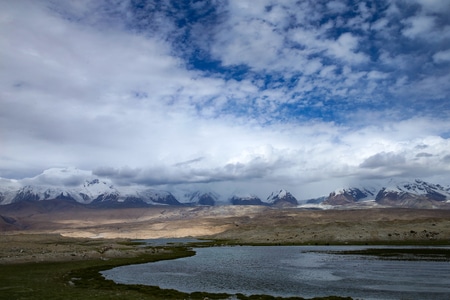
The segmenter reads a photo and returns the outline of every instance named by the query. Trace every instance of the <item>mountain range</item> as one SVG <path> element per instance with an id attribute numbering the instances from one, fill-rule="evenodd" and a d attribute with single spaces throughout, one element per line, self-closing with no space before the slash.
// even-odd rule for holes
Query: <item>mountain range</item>
<path id="1" fill-rule="evenodd" d="M 356 188 L 356 187 L 340 189 L 331 193 L 321 201 L 322 204 L 334 206 L 351 205 L 373 202 L 378 205 L 385 206 L 408 207 L 415 208 L 442 208 L 446 207 L 450 208 L 450 186 L 445 187 L 439 184 L 434 184 L 423 181 L 418 178 L 411 182 L 395 182 L 392 180 L 382 187 L 377 188 L 371 187 L 364 187 Z M 318 203 L 313 198 L 309 203 Z"/>
<path id="2" fill-rule="evenodd" d="M 79 170 L 55 169 L 49 169 L 39 176 L 30 181 L 21 182 L 12 180 L 0 179 L 0 206 L 14 203 L 47 200 L 57 200 L 73 202 L 95 207 L 141 207 L 153 205 L 206 205 L 210 206 L 219 204 L 240 205 L 260 205 L 280 207 L 298 207 L 321 208 L 364 206 L 386 206 L 422 208 L 450 208 L 450 186 L 429 183 L 418 179 L 408 182 L 396 182 L 392 180 L 383 185 L 376 187 L 351 187 L 341 188 L 319 198 L 299 201 L 289 192 L 283 189 L 273 192 L 264 201 L 255 195 L 234 195 L 224 201 L 218 193 L 207 191 L 194 191 L 175 196 L 171 192 L 138 186 L 114 186 L 110 180 L 98 178 Z M 48 178 L 55 178 L 56 174 L 60 180 L 60 185 L 48 184 Z"/>

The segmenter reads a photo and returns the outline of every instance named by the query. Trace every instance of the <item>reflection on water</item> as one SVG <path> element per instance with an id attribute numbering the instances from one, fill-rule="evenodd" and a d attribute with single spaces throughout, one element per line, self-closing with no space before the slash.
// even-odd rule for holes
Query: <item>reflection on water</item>
<path id="1" fill-rule="evenodd" d="M 450 299 L 450 262 L 382 260 L 367 256 L 341 255 L 313 251 L 361 249 L 365 247 L 316 246 L 312 247 L 298 246 L 242 246 L 238 247 L 223 247 L 197 248 L 195 256 L 173 260 L 137 265 L 125 266 L 102 272 L 105 277 L 119 283 L 152 285 L 187 292 L 201 291 L 215 293 L 223 293 L 266 294 L 276 296 L 299 296 L 307 298 L 334 295 L 365 299 Z"/>

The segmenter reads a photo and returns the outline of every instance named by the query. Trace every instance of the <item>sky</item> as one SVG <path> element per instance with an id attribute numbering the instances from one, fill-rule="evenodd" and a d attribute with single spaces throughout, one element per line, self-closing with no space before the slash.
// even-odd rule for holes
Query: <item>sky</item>
<path id="1" fill-rule="evenodd" d="M 213 0 L 197 1 L 165 0 L 155 1 L 121 0 L 18 0 L 0 2 L 0 178 L 21 180 L 33 178 L 50 168 L 76 168 L 112 180 L 116 186 L 141 185 L 169 190 L 209 189 L 224 193 L 252 193 L 264 198 L 274 190 L 285 188 L 300 199 L 327 194 L 336 188 L 381 180 L 419 178 L 446 185 L 450 184 L 450 14 L 450 0 L 321 1 L 317 0 Z"/>

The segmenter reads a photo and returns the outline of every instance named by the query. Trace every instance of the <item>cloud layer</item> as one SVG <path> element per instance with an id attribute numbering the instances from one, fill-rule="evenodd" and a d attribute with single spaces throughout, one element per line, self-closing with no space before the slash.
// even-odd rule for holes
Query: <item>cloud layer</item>
<path id="1" fill-rule="evenodd" d="M 181 2 L 177 1 L 24 1 L 0 2 L 0 151 L 0 177 L 11 178 L 32 177 L 51 167 L 74 166 L 111 179 L 120 185 L 139 184 L 172 188 L 179 186 L 219 186 L 223 189 L 247 189 L 251 192 L 286 187 L 299 194 L 314 196 L 318 184 L 332 188 L 364 180 L 397 177 L 433 178 L 448 185 L 450 166 L 450 54 L 450 5 L 448 1 L 366 1 L 353 4 L 349 1 L 246 1 L 242 0 Z"/>

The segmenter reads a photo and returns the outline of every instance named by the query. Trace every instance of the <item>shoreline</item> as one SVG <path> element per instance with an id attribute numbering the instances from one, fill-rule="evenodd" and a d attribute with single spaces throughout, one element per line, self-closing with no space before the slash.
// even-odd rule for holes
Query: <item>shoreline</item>
<path id="1" fill-rule="evenodd" d="M 151 299 L 227 299 L 230 295 L 213 295 L 202 293 L 186 294 L 171 290 L 162 290 L 157 287 L 129 286 L 119 285 L 101 278 L 99 271 L 126 264 L 135 264 L 192 255 L 192 247 L 201 247 L 227 245 L 283 245 L 312 246 L 316 245 L 411 246 L 450 246 L 450 211 L 399 209 L 309 211 L 290 209 L 270 209 L 258 207 L 212 207 L 186 208 L 157 207 L 148 209 L 60 211 L 4 211 L 0 214 L 16 222 L 2 225 L 0 239 L 0 265 L 2 269 L 0 276 L 0 295 L 10 299 L 60 299 L 62 294 L 67 299 L 139 299 L 151 295 Z M 157 238 L 179 238 L 188 236 L 198 239 L 211 240 L 207 242 L 191 243 L 184 246 L 171 245 L 163 246 L 143 246 L 138 240 Z M 250 299 L 243 295 L 238 299 Z M 327 298 L 332 299 L 350 299 L 346 298 Z M 260 299 L 275 299 L 269 297 Z"/>
<path id="2" fill-rule="evenodd" d="M 227 299 L 235 296 L 239 299 L 255 299 L 254 296 L 203 293 L 205 292 L 184 293 L 174 290 L 167 290 L 154 286 L 116 284 L 111 280 L 105 279 L 99 272 L 125 265 L 147 263 L 160 260 L 173 259 L 195 255 L 194 246 L 212 247 L 216 241 L 194 245 L 188 245 L 146 246 L 131 240 L 89 240 L 77 238 L 68 238 L 55 235 L 33 235 L 21 234 L 7 236 L 8 246 L 4 246 L 5 236 L 0 236 L 2 249 L 9 247 L 15 248 L 14 242 L 30 246 L 13 259 L 0 261 L 1 270 L 0 277 L 0 295 L 10 299 L 18 299 L 22 298 L 33 299 L 56 299 L 62 295 L 67 299 L 92 299 L 94 294 L 96 299 L 140 299 L 145 296 L 154 299 Z M 48 248 L 53 248 L 56 242 L 60 242 L 59 255 L 54 252 L 50 255 L 46 256 L 47 260 L 35 260 L 46 244 Z M 66 255 L 71 252 L 84 246 L 85 254 L 90 253 L 95 255 Z M 333 297 L 316 298 L 317 299 L 352 299 L 347 297 Z M 260 295 L 265 299 L 275 299 L 275 297 Z M 282 298 L 285 299 L 305 299 L 300 297 Z M 35 252 L 26 254 L 25 251 L 31 252 L 32 244 Z M 120 246 L 121 250 L 117 249 L 116 245 Z M 1 252 L 3 259 L 5 253 Z"/>
<path id="3" fill-rule="evenodd" d="M 213 240 L 207 241 L 191 242 L 184 245 L 149 246 L 138 241 L 119 239 L 92 239 L 68 238 L 52 234 L 48 235 L 43 234 L 35 235 L 22 234 L 18 235 L 4 235 L 0 237 L 0 245 L 2 250 L 0 264 L 5 271 L 0 277 L 0 282 L 3 282 L 0 293 L 13 299 L 28 293 L 23 291 L 30 290 L 30 299 L 36 299 L 53 293 L 64 294 L 67 299 L 81 299 L 94 293 L 97 299 L 114 299 L 116 294 L 129 299 L 137 299 L 145 295 L 152 295 L 152 299 L 178 299 L 182 298 L 197 299 L 228 299 L 232 295 L 220 294 L 198 293 L 187 294 L 173 290 L 166 290 L 150 286 L 117 284 L 102 277 L 100 271 L 110 269 L 124 265 L 144 263 L 167 259 L 172 259 L 194 255 L 196 247 L 232 246 L 245 245 L 237 241 Z M 14 251 L 18 250 L 18 246 L 22 247 L 16 257 L 5 260 L 5 248 L 9 247 Z M 42 273 L 53 275 L 48 285 L 42 283 Z M 352 299 L 345 297 L 330 297 L 314 299 Z M 238 299 L 253 299 L 249 296 L 239 295 Z M 21 273 L 27 277 L 27 282 L 23 282 L 20 277 Z M 244 244 L 251 246 L 259 246 L 263 244 L 249 243 Z M 378 246 L 383 245 L 378 242 L 367 246 Z M 263 299 L 276 299 L 266 295 Z M 350 246 L 347 244 L 336 244 L 336 246 Z M 438 246 L 428 243 L 422 246 Z M 298 297 L 282 299 L 304 299 Z M 279 246 L 273 243 L 269 246 Z M 288 247 L 293 244 L 283 244 Z M 305 244 L 295 246 L 309 246 Z M 396 246 L 409 246 L 404 244 Z"/>

